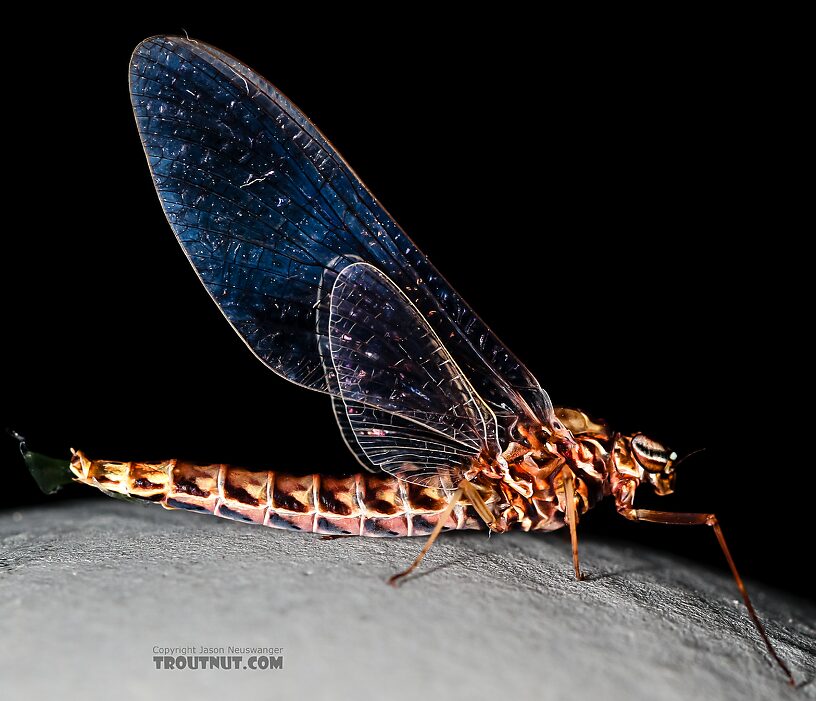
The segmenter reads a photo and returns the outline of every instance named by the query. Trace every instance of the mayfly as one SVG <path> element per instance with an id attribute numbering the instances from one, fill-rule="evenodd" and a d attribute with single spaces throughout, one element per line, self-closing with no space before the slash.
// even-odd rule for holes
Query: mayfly
<path id="1" fill-rule="evenodd" d="M 622 435 L 575 409 L 555 408 L 536 379 L 487 327 L 421 253 L 316 127 L 273 85 L 231 56 L 202 42 L 178 37 L 153 37 L 137 46 L 130 63 L 130 91 L 136 121 L 156 190 L 169 223 L 195 271 L 224 316 L 262 363 L 285 379 L 329 396 L 344 441 L 365 471 L 350 477 L 301 476 L 171 460 L 155 464 L 94 460 L 75 450 L 69 464 L 45 461 L 24 449 L 34 476 L 48 490 L 75 479 L 111 494 L 157 502 L 168 508 L 211 513 L 228 519 L 330 535 L 430 536 L 414 563 L 390 580 L 394 584 L 417 566 L 441 531 L 459 529 L 547 531 L 569 526 L 575 576 L 580 580 L 577 531 L 579 517 L 604 497 L 612 497 L 620 514 L 630 520 L 712 527 L 749 613 L 769 653 L 793 684 L 790 672 L 773 647 L 754 610 L 714 514 L 676 513 L 634 508 L 636 488 L 646 481 L 660 496 L 673 492 L 677 455 L 643 434 Z"/>

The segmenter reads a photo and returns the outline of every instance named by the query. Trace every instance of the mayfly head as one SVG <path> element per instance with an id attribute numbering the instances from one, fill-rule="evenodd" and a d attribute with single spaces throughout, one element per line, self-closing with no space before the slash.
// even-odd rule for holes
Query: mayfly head
<path id="1" fill-rule="evenodd" d="M 667 495 L 673 493 L 676 475 L 675 469 L 677 454 L 656 441 L 641 434 L 637 434 L 631 438 L 631 453 L 636 462 L 644 471 L 646 477 L 658 495 Z"/>

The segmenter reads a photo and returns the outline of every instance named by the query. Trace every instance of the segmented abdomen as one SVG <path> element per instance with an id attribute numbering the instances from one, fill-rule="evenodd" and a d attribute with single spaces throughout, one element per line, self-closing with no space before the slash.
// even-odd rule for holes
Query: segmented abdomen
<path id="1" fill-rule="evenodd" d="M 355 535 L 388 537 L 429 535 L 449 502 L 452 492 L 410 484 L 393 477 L 359 473 L 348 477 L 334 477 L 317 474 L 298 476 L 270 471 L 253 471 L 220 464 L 204 466 L 174 460 L 158 463 L 121 462 L 90 460 L 80 450 L 72 457 L 71 468 L 78 481 L 111 492 L 158 503 L 168 508 L 182 509 L 265 526 L 331 535 Z M 444 529 L 480 529 L 484 527 L 470 505 L 459 503 L 454 509 Z"/>

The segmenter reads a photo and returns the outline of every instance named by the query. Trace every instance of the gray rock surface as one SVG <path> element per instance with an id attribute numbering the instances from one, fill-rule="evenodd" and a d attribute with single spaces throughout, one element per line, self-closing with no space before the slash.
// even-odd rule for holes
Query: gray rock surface
<path id="1" fill-rule="evenodd" d="M 806 602 L 752 585 L 756 607 L 801 686 L 791 690 L 769 660 L 728 576 L 653 552 L 590 539 L 582 540 L 582 558 L 591 581 L 579 583 L 572 578 L 568 544 L 556 535 L 511 534 L 490 538 L 480 533 L 447 534 L 431 551 L 421 573 L 394 590 L 383 581 L 414 558 L 423 540 L 329 539 L 112 501 L 60 504 L 0 515 L 0 699 L 78 698 L 87 699 L 223 698 L 304 699 L 511 699 L 816 699 L 816 610 Z M 153 647 L 201 646 L 284 647 L 283 670 L 156 670 Z"/>

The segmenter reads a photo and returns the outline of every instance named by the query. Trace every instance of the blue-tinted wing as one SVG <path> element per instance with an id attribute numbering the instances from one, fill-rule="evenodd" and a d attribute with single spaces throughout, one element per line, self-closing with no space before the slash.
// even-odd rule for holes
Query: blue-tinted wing
<path id="1" fill-rule="evenodd" d="M 289 380 L 316 390 L 338 394 L 326 362 L 329 296 L 335 276 L 353 262 L 369 262 L 385 273 L 421 312 L 474 387 L 507 426 L 517 417 L 534 417 L 546 422 L 552 419 L 551 402 L 530 373 L 485 326 L 412 243 L 315 126 L 271 84 L 235 59 L 204 43 L 176 37 L 156 37 L 139 44 L 132 57 L 130 73 L 131 95 L 138 127 L 161 202 L 172 227 L 198 275 L 231 324 L 264 363 Z"/>

